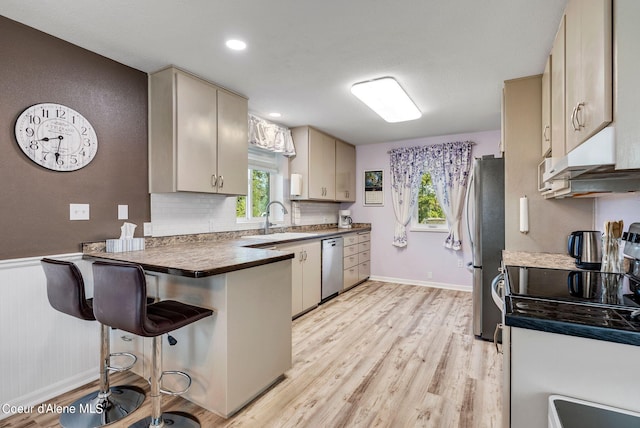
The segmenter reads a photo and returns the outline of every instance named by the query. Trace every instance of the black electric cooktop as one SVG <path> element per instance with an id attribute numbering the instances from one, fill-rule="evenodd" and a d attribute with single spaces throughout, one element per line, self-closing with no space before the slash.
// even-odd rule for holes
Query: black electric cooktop
<path id="1" fill-rule="evenodd" d="M 629 287 L 629 278 L 622 274 L 603 273 L 598 271 L 567 270 L 527 267 L 507 266 L 507 295 L 517 297 L 541 299 L 553 301 L 571 302 L 612 307 L 640 307 L 640 299 L 632 293 Z"/>

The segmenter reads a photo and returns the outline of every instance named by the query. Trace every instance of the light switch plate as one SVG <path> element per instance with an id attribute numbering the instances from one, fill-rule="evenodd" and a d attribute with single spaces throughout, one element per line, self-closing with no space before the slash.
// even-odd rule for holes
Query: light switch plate
<path id="1" fill-rule="evenodd" d="M 70 220 L 90 220 L 90 204 L 70 204 Z"/>
<path id="2" fill-rule="evenodd" d="M 118 220 L 127 220 L 128 218 L 128 205 L 118 205 Z"/>

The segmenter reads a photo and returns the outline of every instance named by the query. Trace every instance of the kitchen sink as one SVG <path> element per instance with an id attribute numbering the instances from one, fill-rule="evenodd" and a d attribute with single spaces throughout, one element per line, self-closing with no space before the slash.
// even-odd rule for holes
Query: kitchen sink
<path id="1" fill-rule="evenodd" d="M 243 238 L 252 239 L 256 239 L 268 241 L 272 241 L 287 240 L 303 238 L 311 237 L 319 235 L 317 233 L 305 232 L 281 232 L 279 233 L 266 234 L 255 235 L 243 236 Z"/>

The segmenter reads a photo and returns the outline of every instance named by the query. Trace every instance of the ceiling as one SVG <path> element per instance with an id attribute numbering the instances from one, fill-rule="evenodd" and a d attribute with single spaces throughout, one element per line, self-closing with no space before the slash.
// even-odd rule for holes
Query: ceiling
<path id="1" fill-rule="evenodd" d="M 422 137 L 500 129 L 501 88 L 504 80 L 542 73 L 567 0 L 333 0 L 317 1 L 295 0 L 1 0 L 0 14 L 142 71 L 151 72 L 173 64 L 248 97 L 250 111 L 267 119 L 268 112 L 279 111 L 283 116 L 275 121 L 290 127 L 309 124 L 354 144 L 386 142 Z M 349 89 L 353 83 L 385 76 L 394 76 L 424 113 L 420 119 L 401 123 L 386 123 L 351 94 Z M 243 52 L 230 51 L 223 45 L 229 37 L 245 40 L 249 47 Z"/>

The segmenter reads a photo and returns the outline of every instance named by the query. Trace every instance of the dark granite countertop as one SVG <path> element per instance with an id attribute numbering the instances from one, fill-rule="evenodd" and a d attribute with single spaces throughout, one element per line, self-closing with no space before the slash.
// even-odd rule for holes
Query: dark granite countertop
<path id="1" fill-rule="evenodd" d="M 529 298 L 514 296 L 505 296 L 506 309 L 505 320 L 507 326 L 524 328 L 554 333 L 640 346 L 640 319 L 632 320 L 630 316 L 634 309 L 630 307 L 610 307 L 579 303 L 562 302 L 543 299 Z"/>
<path id="2" fill-rule="evenodd" d="M 245 238 L 252 232 L 231 232 L 219 234 L 185 235 L 176 237 L 148 238 L 145 250 L 111 253 L 105 252 L 104 242 L 82 244 L 84 257 L 106 259 L 140 264 L 145 270 L 195 278 L 211 276 L 272 263 L 293 258 L 293 253 L 286 251 L 279 251 L 258 247 L 271 246 L 277 244 L 324 238 L 354 232 L 371 231 L 370 225 L 359 225 L 351 229 L 325 228 L 296 228 L 294 232 L 313 232 L 315 235 L 292 239 L 265 239 Z"/>

